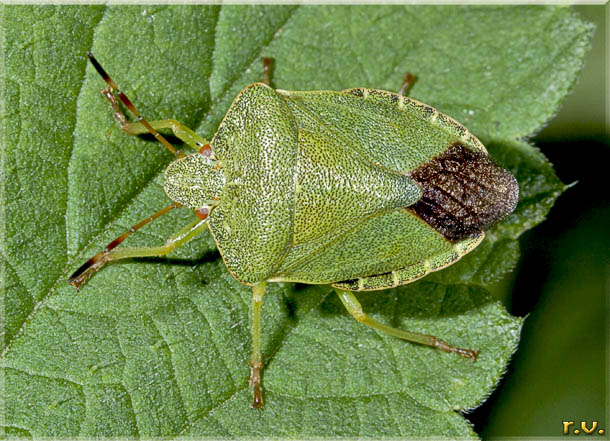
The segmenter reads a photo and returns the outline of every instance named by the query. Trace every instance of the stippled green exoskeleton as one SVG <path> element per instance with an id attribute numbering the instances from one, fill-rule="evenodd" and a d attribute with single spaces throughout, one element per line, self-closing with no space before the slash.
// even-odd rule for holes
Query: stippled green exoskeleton
<path id="1" fill-rule="evenodd" d="M 399 94 L 364 88 L 335 91 L 293 92 L 269 88 L 269 59 L 265 62 L 264 81 L 247 86 L 234 100 L 211 142 L 174 120 L 146 121 L 91 55 L 90 60 L 109 86 L 101 91 L 114 108 L 114 115 L 124 131 L 132 136 L 150 132 L 178 157 L 165 169 L 165 192 L 174 202 L 125 232 L 71 275 L 70 283 L 77 288 L 105 263 L 122 258 L 165 255 L 208 228 L 229 271 L 240 282 L 253 288 L 251 382 L 254 396 L 253 407 L 262 407 L 260 318 L 262 299 L 268 282 L 294 282 L 331 285 L 351 315 L 364 324 L 397 337 L 475 359 L 477 350 L 456 348 L 435 337 L 392 328 L 365 315 L 353 291 L 387 289 L 413 281 L 453 263 L 475 248 L 484 237 L 483 230 L 515 209 L 519 188 L 512 174 L 490 161 L 483 145 L 465 127 L 431 107 L 402 95 L 414 78 L 408 74 Z M 130 234 L 179 205 L 194 210 L 198 218 L 169 238 L 165 245 L 149 248 L 115 248 Z M 187 156 L 177 151 L 157 130 L 169 129 L 196 152 Z M 116 96 L 139 120 L 130 124 L 120 109 Z"/>

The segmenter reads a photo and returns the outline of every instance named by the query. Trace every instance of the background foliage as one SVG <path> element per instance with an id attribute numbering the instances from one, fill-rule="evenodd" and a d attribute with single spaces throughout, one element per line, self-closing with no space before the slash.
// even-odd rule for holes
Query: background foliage
<path id="1" fill-rule="evenodd" d="M 156 436 L 160 435 L 273 436 L 476 436 L 468 422 L 455 411 L 476 407 L 494 389 L 517 342 L 521 319 L 509 316 L 486 290 L 515 265 L 519 254 L 517 236 L 543 219 L 554 200 L 565 189 L 540 151 L 521 139 L 539 129 L 551 117 L 574 82 L 589 43 L 591 27 L 564 7 L 310 7 L 4 6 L 2 12 L 4 25 L 3 68 L 4 183 L 3 280 L 5 288 L 5 331 L 2 356 L 4 396 L 3 419 L 9 436 Z M 83 57 L 91 49 L 149 119 L 175 117 L 210 138 L 240 88 L 260 78 L 262 55 L 275 57 L 274 86 L 286 89 L 339 89 L 361 85 L 397 91 L 406 70 L 420 78 L 410 94 L 461 121 L 485 142 L 493 156 L 510 168 L 520 181 L 521 199 L 517 211 L 493 229 L 482 246 L 453 267 L 398 290 L 361 296 L 364 307 L 379 319 L 413 330 L 435 333 L 454 343 L 482 349 L 477 364 L 382 336 L 352 321 L 325 287 L 275 285 L 264 301 L 265 411 L 248 410 L 249 291 L 228 276 L 209 236 L 202 237 L 165 259 L 144 259 L 106 267 L 77 294 L 65 283 L 68 275 L 85 259 L 126 228 L 165 204 L 161 174 L 171 157 L 149 139 L 127 138 L 117 127 L 104 100 L 97 93 L 103 84 Z M 186 211 L 168 216 L 129 240 L 135 246 L 159 244 L 191 216 Z"/>
<path id="2" fill-rule="evenodd" d="M 527 314 L 519 347 L 501 384 L 486 403 L 468 416 L 483 438 L 507 437 L 562 436 L 562 421 L 586 421 L 589 428 L 594 420 L 607 434 L 599 439 L 608 439 L 608 377 L 608 300 L 610 296 L 610 231 L 607 227 L 610 216 L 610 196 L 606 190 L 606 165 L 610 160 L 610 139 L 608 129 L 608 36 L 607 22 L 610 17 L 610 4 L 602 6 L 579 6 L 574 9 L 585 19 L 596 24 L 591 52 L 587 54 L 584 68 L 574 89 L 562 105 L 560 111 L 533 140 L 550 160 L 563 182 L 574 184 L 557 201 L 544 223 L 521 236 L 520 242 L 522 257 L 515 271 L 492 289 L 495 295 L 504 299 L 510 311 L 520 317 Z"/>

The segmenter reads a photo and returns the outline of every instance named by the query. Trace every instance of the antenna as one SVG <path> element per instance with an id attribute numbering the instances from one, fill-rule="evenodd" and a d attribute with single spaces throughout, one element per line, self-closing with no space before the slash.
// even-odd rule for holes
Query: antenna
<path id="1" fill-rule="evenodd" d="M 141 115 L 133 104 L 124 93 L 120 91 L 117 85 L 103 68 L 95 58 L 91 52 L 87 52 L 87 56 L 94 67 L 99 74 L 104 80 L 108 84 L 109 88 L 103 90 L 102 92 L 111 103 L 111 104 L 115 110 L 115 116 L 122 126 L 128 124 L 119 110 L 114 97 L 113 93 L 116 93 L 121 101 L 136 117 L 141 124 L 160 142 L 178 158 L 187 156 L 176 150 L 160 133 L 155 130 L 145 118 Z"/>

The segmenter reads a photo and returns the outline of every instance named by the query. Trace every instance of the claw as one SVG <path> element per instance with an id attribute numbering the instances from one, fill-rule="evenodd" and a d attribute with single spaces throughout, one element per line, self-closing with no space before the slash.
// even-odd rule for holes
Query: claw
<path id="1" fill-rule="evenodd" d="M 253 401 L 250 408 L 261 409 L 263 404 L 261 385 L 260 371 L 261 365 L 260 364 L 256 365 L 252 365 L 251 370 L 250 384 L 253 388 Z"/>
<path id="2" fill-rule="evenodd" d="M 435 339 L 434 344 L 435 347 L 448 353 L 453 352 L 463 356 L 470 359 L 475 362 L 479 353 L 478 350 L 458 348 L 450 345 L 443 341 L 434 337 L 433 338 Z"/>

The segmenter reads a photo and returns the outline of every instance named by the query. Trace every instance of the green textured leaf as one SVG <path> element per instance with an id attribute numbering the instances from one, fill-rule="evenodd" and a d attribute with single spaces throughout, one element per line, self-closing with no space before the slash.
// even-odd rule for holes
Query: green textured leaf
<path id="1" fill-rule="evenodd" d="M 2 120 L 3 124 L 3 233 L 4 335 L 2 356 L 4 401 L 2 422 L 9 437 L 152 436 L 278 437 L 333 436 L 360 437 L 477 437 L 459 411 L 476 407 L 493 390 L 518 342 L 521 320 L 510 316 L 484 289 L 512 268 L 518 256 L 516 237 L 542 220 L 564 187 L 536 147 L 519 140 L 539 129 L 553 114 L 577 77 L 592 30 L 566 7 L 290 6 L 146 6 L 3 6 Z M 522 193 L 517 211 L 492 230 L 481 247 L 449 269 L 397 290 L 359 295 L 366 311 L 379 320 L 411 330 L 435 334 L 454 344 L 482 350 L 477 363 L 381 335 L 351 319 L 327 287 L 272 283 L 263 307 L 264 411 L 251 411 L 248 382 L 250 289 L 240 285 L 227 273 L 210 236 L 205 234 L 163 259 L 139 259 L 111 265 L 96 274 L 77 295 L 66 281 L 72 270 L 130 226 L 168 203 L 162 188 L 162 171 L 172 157 L 148 137 L 131 138 L 120 131 L 99 92 L 104 83 L 86 62 L 85 51 L 91 50 L 148 119 L 173 117 L 211 138 L 237 92 L 261 77 L 263 55 L 275 57 L 274 87 L 294 90 L 370 87 L 397 91 L 407 70 L 419 76 L 411 95 L 458 119 L 486 142 L 492 155 L 516 174 Z M 131 246 L 159 245 L 193 215 L 177 209 L 128 239 Z"/>

